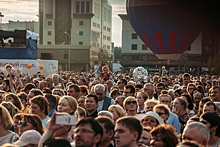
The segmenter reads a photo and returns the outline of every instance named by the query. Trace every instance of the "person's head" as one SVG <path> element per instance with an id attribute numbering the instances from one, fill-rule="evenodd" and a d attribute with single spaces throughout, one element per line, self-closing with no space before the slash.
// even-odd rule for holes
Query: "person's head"
<path id="1" fill-rule="evenodd" d="M 139 106 L 144 106 L 145 101 L 148 99 L 148 94 L 144 92 L 138 92 L 136 97 L 138 105 Z"/>
<path id="2" fill-rule="evenodd" d="M 135 92 L 135 87 L 132 85 L 126 85 L 124 88 L 123 95 L 127 97 L 130 96 L 134 96 Z"/>
<path id="3" fill-rule="evenodd" d="M 71 115 L 74 115 L 77 109 L 78 105 L 78 104 L 75 98 L 71 96 L 65 95 L 66 96 L 62 96 L 59 100 L 57 108 L 58 113 L 59 112 L 65 112 Z"/>
<path id="4" fill-rule="evenodd" d="M 214 102 L 216 106 L 216 112 L 220 117 L 220 102 Z"/>
<path id="5" fill-rule="evenodd" d="M 153 111 L 157 113 L 164 121 L 165 123 L 168 118 L 170 114 L 170 110 L 167 105 L 163 104 L 158 104 L 154 106 Z"/>
<path id="6" fill-rule="evenodd" d="M 169 107 L 170 107 L 172 99 L 171 98 L 169 94 L 161 94 L 158 96 L 158 100 L 159 104 L 165 104 Z"/>
<path id="7" fill-rule="evenodd" d="M 126 98 L 125 96 L 121 95 L 119 96 L 117 96 L 114 102 L 115 105 L 121 105 L 119 106 L 123 107 L 123 103 Z"/>
<path id="8" fill-rule="evenodd" d="M 89 94 L 86 96 L 85 103 L 85 107 L 86 111 L 93 112 L 95 112 L 97 107 L 98 107 L 98 102 L 99 100 L 97 95 L 93 94 Z"/>
<path id="9" fill-rule="evenodd" d="M 19 110 L 13 103 L 9 102 L 6 102 L 4 101 L 0 104 L 3 106 L 7 109 L 13 119 L 13 116 L 19 112 Z"/>
<path id="10" fill-rule="evenodd" d="M 187 87 L 187 91 L 191 96 L 194 90 L 195 88 L 196 90 L 196 85 L 193 83 L 188 83 Z"/>
<path id="11" fill-rule="evenodd" d="M 185 93 L 181 95 L 181 99 L 182 98 L 186 101 L 187 105 L 187 107 L 189 110 L 193 110 L 194 106 L 192 99 L 190 95 L 190 94 Z"/>
<path id="12" fill-rule="evenodd" d="M 64 139 L 50 139 L 46 140 L 43 144 L 43 147 L 62 147 L 60 146 L 65 147 L 71 147 L 70 142 L 68 140 Z"/>
<path id="13" fill-rule="evenodd" d="M 150 111 L 153 111 L 153 107 L 158 104 L 156 101 L 152 100 L 147 100 L 145 103 L 145 104 L 144 108 L 146 113 Z"/>
<path id="14" fill-rule="evenodd" d="M 150 144 L 152 145 L 150 146 L 163 147 L 176 147 L 176 146 L 178 143 L 178 137 L 177 137 L 175 129 L 171 126 L 167 124 L 163 124 L 165 125 L 160 125 L 152 129 L 150 133 L 151 139 Z"/>
<path id="15" fill-rule="evenodd" d="M 162 90 L 166 89 L 165 88 L 165 87 L 164 83 L 157 83 L 156 87 L 156 91 L 158 95 L 160 95 Z"/>
<path id="16" fill-rule="evenodd" d="M 112 113 L 106 110 L 102 110 L 98 112 L 98 116 L 105 116 L 109 118 L 113 121 L 113 117 Z"/>
<path id="17" fill-rule="evenodd" d="M 193 93 L 193 101 L 198 108 L 199 104 L 199 103 L 203 97 L 204 97 L 202 93 L 198 92 L 194 92 L 196 93 Z"/>
<path id="18" fill-rule="evenodd" d="M 147 93 L 150 99 L 152 98 L 154 93 L 155 89 L 154 85 L 151 83 L 146 83 L 143 88 L 143 91 Z"/>
<path id="19" fill-rule="evenodd" d="M 102 138 L 103 132 L 102 126 L 100 125 L 98 121 L 91 117 L 86 117 L 77 122 L 76 127 L 74 131 L 74 139 L 75 145 L 76 147 L 89 146 L 94 146 L 96 143 L 96 147 L 98 145 Z"/>
<path id="20" fill-rule="evenodd" d="M 198 143 L 194 141 L 184 140 L 186 141 L 179 142 L 176 147 L 201 147 L 203 146 Z"/>
<path id="21" fill-rule="evenodd" d="M 67 95 L 74 97 L 76 99 L 78 99 L 80 95 L 80 87 L 76 84 L 70 84 L 69 86 L 68 84 L 67 91 Z"/>
<path id="22" fill-rule="evenodd" d="M 97 96 L 98 96 L 98 100 L 101 101 L 103 100 L 105 96 L 105 91 L 106 93 L 105 88 L 106 87 L 102 84 L 96 84 L 94 87 L 94 91 Z"/>
<path id="23" fill-rule="evenodd" d="M 78 100 L 78 106 L 85 108 L 85 100 L 86 96 L 80 96 Z"/>
<path id="24" fill-rule="evenodd" d="M 115 122 L 116 122 L 118 118 L 125 116 L 125 112 L 123 108 L 121 106 L 117 105 L 110 105 L 108 109 L 108 111 L 112 113 L 114 121 Z"/>
<path id="25" fill-rule="evenodd" d="M 203 97 L 199 103 L 199 105 L 198 116 L 200 116 L 201 115 L 203 111 L 203 107 L 206 102 L 211 101 L 211 98 L 209 97 L 204 97 L 204 99 Z"/>
<path id="26" fill-rule="evenodd" d="M 86 116 L 86 111 L 83 107 L 79 107 L 79 105 L 76 111 L 76 115 L 78 120 L 80 120 Z"/>
<path id="27" fill-rule="evenodd" d="M 19 134 L 19 130 L 18 125 L 19 121 L 21 120 L 24 113 L 19 113 L 15 114 L 13 118 L 14 124 L 14 132 L 18 134 Z"/>
<path id="28" fill-rule="evenodd" d="M 27 83 L 24 87 L 24 92 L 27 94 L 29 94 L 29 92 L 31 89 L 35 89 L 37 87 L 32 83 Z"/>
<path id="29" fill-rule="evenodd" d="M 10 102 L 14 104 L 19 110 L 23 110 L 23 106 L 24 107 L 22 103 L 21 102 L 21 101 L 17 95 L 13 93 L 9 93 L 5 94 L 4 98 L 5 96 L 5 101 L 8 102 Z"/>
<path id="30" fill-rule="evenodd" d="M 19 98 L 24 107 L 26 107 L 27 101 L 27 99 L 28 95 L 24 92 L 19 92 L 17 95 Z"/>
<path id="31" fill-rule="evenodd" d="M 10 88 L 9 80 L 7 79 L 6 79 L 2 81 L 3 90 L 7 92 Z"/>
<path id="32" fill-rule="evenodd" d="M 162 118 L 156 113 L 152 111 L 148 111 L 150 112 L 147 112 L 145 116 L 141 121 L 143 125 L 143 126 L 153 128 L 159 125 L 164 124 L 164 122 Z"/>
<path id="33" fill-rule="evenodd" d="M 111 98 L 116 99 L 116 97 L 120 95 L 120 91 L 118 89 L 114 89 L 110 91 L 110 97 L 113 97 Z"/>
<path id="34" fill-rule="evenodd" d="M 32 147 L 37 147 L 39 142 L 41 138 L 41 134 L 37 131 L 33 130 L 27 130 L 29 131 L 25 131 L 20 137 L 19 140 L 14 143 L 14 144 L 19 146 L 22 147 L 27 147 L 25 146 L 30 147 L 27 145 L 30 145 Z"/>
<path id="35" fill-rule="evenodd" d="M 28 101 L 29 104 L 29 100 L 35 96 L 41 95 L 42 97 L 44 94 L 41 90 L 37 89 L 31 89 L 28 94 L 28 99 L 27 97 Z"/>
<path id="36" fill-rule="evenodd" d="M 34 130 L 38 131 L 41 135 L 44 133 L 44 129 L 41 119 L 38 115 L 34 114 L 24 114 L 21 116 L 21 120 L 18 122 L 19 134 L 20 135 L 22 135 L 25 131 L 30 130 Z"/>
<path id="37" fill-rule="evenodd" d="M 125 110 L 129 116 L 129 112 L 130 112 L 133 111 L 131 112 L 137 111 L 137 102 L 135 98 L 136 97 L 130 96 L 129 96 L 124 100 L 123 105 L 124 110 Z"/>
<path id="38" fill-rule="evenodd" d="M 200 117 L 200 122 L 204 124 L 208 128 L 211 135 L 214 134 L 216 136 L 220 137 L 220 116 L 215 112 L 207 112 L 203 114 Z"/>
<path id="39" fill-rule="evenodd" d="M 185 99 L 181 98 L 182 97 L 178 97 L 174 99 L 173 104 L 173 108 L 177 109 L 179 112 L 182 111 L 186 111 L 187 107 L 187 103 L 186 103 Z"/>
<path id="40" fill-rule="evenodd" d="M 175 97 L 179 97 L 183 94 L 183 90 L 179 88 L 180 89 L 176 89 L 174 92 L 174 97 L 177 98 Z"/>
<path id="41" fill-rule="evenodd" d="M 189 82 L 190 84 L 190 74 L 188 73 L 184 73 L 182 76 L 183 83 L 186 87 L 188 84 Z"/>
<path id="42" fill-rule="evenodd" d="M 208 102 L 207 102 L 204 104 L 202 113 L 204 114 L 206 112 L 216 112 L 216 106 L 214 102 L 210 101 Z"/>
<path id="43" fill-rule="evenodd" d="M 211 97 L 212 101 L 216 102 L 220 102 L 220 86 L 213 86 L 211 89 Z"/>
<path id="44" fill-rule="evenodd" d="M 201 144 L 201 145 L 206 146 L 207 146 L 209 141 L 210 137 L 209 131 L 205 125 L 199 122 L 191 122 L 193 123 L 188 123 L 185 127 L 183 131 L 182 138 L 182 140 L 187 140 L 194 141 Z"/>
<path id="45" fill-rule="evenodd" d="M 138 142 L 139 146 L 150 146 L 150 134 L 151 128 L 149 127 L 143 127 L 142 133 L 140 138 Z"/>
<path id="46" fill-rule="evenodd" d="M 41 119 L 46 116 L 48 115 L 48 103 L 49 105 L 48 100 L 43 96 L 39 95 L 37 96 L 36 96 L 32 98 L 29 100 L 30 106 L 31 110 L 30 108 L 31 114 L 37 114 Z"/>
<path id="47" fill-rule="evenodd" d="M 65 94 L 64 90 L 59 88 L 55 88 L 52 90 L 52 94 L 62 96 L 66 95 Z"/>
<path id="48" fill-rule="evenodd" d="M 57 99 L 55 95 L 50 94 L 46 94 L 45 97 L 47 99 L 49 103 L 49 108 L 48 106 L 49 112 L 54 109 L 56 109 L 57 105 Z"/>
<path id="49" fill-rule="evenodd" d="M 103 145 L 106 143 L 108 143 L 108 145 L 110 144 L 114 135 L 114 128 L 115 126 L 113 120 L 108 117 L 104 116 L 98 116 L 96 119 L 100 124 L 102 126 L 103 132 L 102 138 L 100 144 L 104 144 Z"/>
<path id="50" fill-rule="evenodd" d="M 56 73 L 55 72 L 52 76 L 52 79 L 53 83 L 57 83 L 55 84 L 59 83 L 59 80 L 60 76 Z"/>
<path id="51" fill-rule="evenodd" d="M 0 103 L 0 125 L 4 127 L 1 127 L 6 130 L 8 130 L 12 127 L 13 123 L 13 120 L 7 109 L 2 105 Z"/>
<path id="52" fill-rule="evenodd" d="M 133 144 L 137 144 L 141 136 L 142 131 L 142 127 L 141 123 L 137 118 L 130 116 L 127 116 L 120 118 L 116 121 L 115 130 L 115 136 L 114 134 L 116 146 L 127 146 Z"/>

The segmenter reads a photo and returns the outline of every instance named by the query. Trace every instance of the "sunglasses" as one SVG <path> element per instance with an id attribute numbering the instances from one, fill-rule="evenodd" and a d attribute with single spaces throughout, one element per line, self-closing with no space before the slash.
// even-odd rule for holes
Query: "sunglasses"
<path id="1" fill-rule="evenodd" d="M 161 112 L 158 112 L 156 113 L 160 116 L 166 113 Z"/>
<path id="2" fill-rule="evenodd" d="M 136 101 L 129 101 L 131 102 L 126 102 L 126 104 L 131 105 L 132 104 L 136 104 Z"/>
<path id="3" fill-rule="evenodd" d="M 23 121 L 19 121 L 18 124 L 18 125 L 23 127 L 27 126 L 27 122 Z"/>

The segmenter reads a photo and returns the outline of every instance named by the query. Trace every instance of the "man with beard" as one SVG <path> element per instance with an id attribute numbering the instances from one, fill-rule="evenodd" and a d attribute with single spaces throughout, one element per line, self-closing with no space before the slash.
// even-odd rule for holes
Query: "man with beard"
<path id="1" fill-rule="evenodd" d="M 98 121 L 91 117 L 86 117 L 82 119 L 76 124 L 76 127 L 74 131 L 74 137 L 75 147 L 97 147 L 100 142 L 102 138 L 103 132 L 102 126 L 100 125 Z"/>

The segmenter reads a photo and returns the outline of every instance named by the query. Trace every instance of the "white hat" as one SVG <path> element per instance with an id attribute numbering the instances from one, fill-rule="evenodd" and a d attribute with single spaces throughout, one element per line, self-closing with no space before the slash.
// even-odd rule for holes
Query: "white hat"
<path id="1" fill-rule="evenodd" d="M 34 130 L 28 130 L 24 132 L 19 139 L 19 140 L 14 143 L 16 145 L 21 146 L 25 146 L 29 144 L 33 144 L 37 145 L 39 142 L 41 138 L 41 135 L 38 131 Z"/>
<path id="2" fill-rule="evenodd" d="M 148 111 L 150 112 L 147 112 L 145 117 L 144 118 L 148 116 L 150 116 L 154 118 L 158 121 L 160 125 L 163 124 L 164 124 L 164 122 L 162 118 L 156 113 L 152 111 Z"/>

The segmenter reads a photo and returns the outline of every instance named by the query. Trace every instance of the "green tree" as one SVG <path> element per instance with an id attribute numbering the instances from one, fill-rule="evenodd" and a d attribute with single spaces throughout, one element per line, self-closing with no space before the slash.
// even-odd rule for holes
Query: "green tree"
<path id="1" fill-rule="evenodd" d="M 122 57 L 121 52 L 121 47 L 116 47 L 118 46 L 114 47 L 114 61 L 120 61 Z"/>

